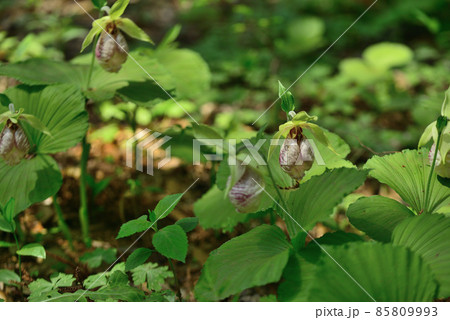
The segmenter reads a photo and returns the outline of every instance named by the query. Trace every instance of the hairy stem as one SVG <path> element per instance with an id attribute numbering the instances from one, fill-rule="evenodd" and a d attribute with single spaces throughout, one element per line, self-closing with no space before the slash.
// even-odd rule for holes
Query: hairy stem
<path id="1" fill-rule="evenodd" d="M 64 218 L 63 213 L 61 207 L 58 202 L 57 196 L 55 194 L 53 197 L 53 202 L 55 210 L 57 214 L 58 220 L 58 225 L 67 240 L 72 251 L 74 250 L 74 248 L 72 238 L 69 227 L 68 226 Z"/>
<path id="2" fill-rule="evenodd" d="M 19 270 L 19 274 L 21 282 L 22 282 L 22 278 L 21 261 L 21 257 L 18 253 L 17 257 L 18 255 Z M 15 240 L 16 246 L 16 251 L 20 250 L 20 248 L 17 236 L 16 237 L 16 232 L 14 231 L 13 235 Z"/>
<path id="3" fill-rule="evenodd" d="M 435 167 L 438 152 L 441 138 L 441 133 L 439 133 L 437 140 L 434 154 L 430 172 L 428 177 L 427 188 L 426 186 L 425 197 L 425 213 L 431 213 L 430 206 L 430 199 L 429 199 L 431 195 L 430 190 L 431 192 L 431 183 Z"/>
<path id="4" fill-rule="evenodd" d="M 80 182 L 80 208 L 79 215 L 82 232 L 83 241 L 87 247 L 91 247 L 91 240 L 89 236 L 89 222 L 88 207 L 87 184 L 87 175 L 88 177 L 87 168 L 87 164 L 89 156 L 90 146 L 87 142 L 86 135 L 82 142 L 82 153 L 80 165 L 81 169 Z"/>
<path id="5" fill-rule="evenodd" d="M 169 265 L 172 271 L 174 276 L 175 284 L 177 291 L 177 295 L 180 302 L 182 302 L 182 299 L 181 290 L 177 276 L 174 265 L 173 264 L 172 259 L 169 258 L 168 261 L 169 261 Z"/>

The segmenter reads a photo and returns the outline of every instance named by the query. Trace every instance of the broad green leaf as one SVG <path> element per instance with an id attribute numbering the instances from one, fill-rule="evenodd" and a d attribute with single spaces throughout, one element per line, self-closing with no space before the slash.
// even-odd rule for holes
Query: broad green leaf
<path id="1" fill-rule="evenodd" d="M 126 18 L 120 18 L 116 23 L 118 28 L 127 34 L 131 37 L 142 41 L 148 42 L 153 44 L 153 42 L 149 36 L 130 19 Z"/>
<path id="2" fill-rule="evenodd" d="M 181 199 L 183 195 L 183 194 L 180 193 L 176 194 L 169 195 L 160 200 L 156 206 L 154 212 L 158 220 L 162 219 L 166 217 L 170 214 Z"/>
<path id="3" fill-rule="evenodd" d="M 7 222 L 9 222 L 14 228 L 15 230 L 15 224 L 14 220 L 15 214 L 15 199 L 13 198 L 11 198 L 6 204 L 4 208 L 3 209 L 3 215 Z"/>
<path id="4" fill-rule="evenodd" d="M 42 154 L 59 152 L 64 151 L 78 143 L 84 136 L 88 128 L 88 116 L 85 110 L 85 101 L 79 90 L 70 85 L 58 85 L 46 87 L 45 88 L 33 86 L 33 87 L 22 85 L 6 90 L 5 92 L 17 108 L 23 108 L 25 113 L 33 115 L 50 131 L 51 136 L 37 130 L 24 121 L 23 127 L 30 141 L 30 144 L 36 146 L 36 153 Z"/>
<path id="5" fill-rule="evenodd" d="M 11 285 L 12 282 L 16 282 L 20 283 L 21 280 L 19 276 L 13 271 L 6 269 L 0 269 L 0 282 L 1 282 L 7 285 Z"/>
<path id="6" fill-rule="evenodd" d="M 280 209 L 277 205 L 277 211 L 285 221 L 290 235 L 293 238 L 298 232 L 311 230 L 315 224 L 328 218 L 333 212 L 334 207 L 340 203 L 342 199 L 360 186 L 365 180 L 367 175 L 367 171 L 362 171 L 352 168 L 340 168 L 338 169 L 328 170 L 320 176 L 314 176 L 308 181 L 300 185 L 299 189 L 285 192 L 286 196 L 286 201 L 288 208 Z"/>
<path id="7" fill-rule="evenodd" d="M 174 292 L 170 290 L 163 290 L 165 291 L 158 292 L 154 292 L 150 295 L 146 297 L 146 302 L 175 302 L 176 300 L 176 296 Z"/>
<path id="8" fill-rule="evenodd" d="M 220 300 L 249 288 L 279 281 L 284 268 L 287 264 L 291 247 L 282 231 L 278 227 L 266 225 L 262 225 L 253 229 L 247 233 L 230 240 L 211 253 L 203 268 L 201 276 L 195 288 L 195 295 L 198 301 L 215 301 Z"/>
<path id="9" fill-rule="evenodd" d="M 117 0 L 112 6 L 110 10 L 109 15 L 111 19 L 116 19 L 120 17 L 124 12 L 130 1 L 131 0 Z"/>
<path id="10" fill-rule="evenodd" d="M 95 251 L 85 253 L 84 255 L 80 257 L 80 261 L 85 263 L 91 268 L 95 268 L 99 267 L 102 263 L 103 262 L 110 264 L 114 262 L 116 258 L 116 251 L 118 251 L 114 248 L 104 249 L 102 248 L 98 248 L 94 250 Z"/>
<path id="11" fill-rule="evenodd" d="M 187 49 L 164 49 L 155 51 L 155 56 L 160 64 L 168 71 L 168 73 L 172 78 L 175 84 L 177 100 L 182 99 L 188 99 L 199 98 L 206 94 L 209 91 L 211 82 L 211 74 L 208 65 L 198 53 Z"/>
<path id="12" fill-rule="evenodd" d="M 281 107 L 284 112 L 289 113 L 289 112 L 294 110 L 295 109 L 294 102 L 294 98 L 290 91 L 286 90 L 286 88 L 282 85 L 280 81 L 278 81 L 279 89 L 279 94 L 278 92 L 279 97 L 281 100 Z"/>
<path id="13" fill-rule="evenodd" d="M 51 135 L 50 131 L 47 129 L 45 125 L 43 125 L 41 121 L 36 117 L 30 114 L 22 114 L 20 120 L 27 122 L 30 126 L 39 131 L 47 135 Z"/>
<path id="14" fill-rule="evenodd" d="M 159 267 L 156 263 L 147 263 L 136 268 L 131 271 L 134 284 L 136 285 L 140 285 L 146 282 L 148 290 L 160 291 L 167 278 L 173 277 L 173 273 L 170 271 L 168 271 L 168 267 L 166 266 Z"/>
<path id="15" fill-rule="evenodd" d="M 198 200 L 194 204 L 194 215 L 199 218 L 199 222 L 202 227 L 206 229 L 212 228 L 213 229 L 222 229 L 225 231 L 231 231 L 239 222 L 243 222 L 247 220 L 247 214 L 237 213 L 234 207 L 224 193 L 224 191 L 219 190 L 217 186 L 215 185 Z"/>
<path id="16" fill-rule="evenodd" d="M 428 208 L 426 208 L 425 191 L 430 171 L 430 167 L 428 164 L 428 152 L 425 148 L 420 150 L 405 150 L 401 152 L 381 157 L 377 156 L 372 157 L 365 165 L 364 169 L 372 169 L 369 174 L 379 181 L 388 185 L 398 193 L 406 203 L 408 203 L 416 213 L 426 212 L 431 213 L 450 203 L 450 189 L 440 184 L 437 180 L 435 172 L 433 175 L 431 185 L 430 202 Z"/>
<path id="17" fill-rule="evenodd" d="M 216 139 L 224 140 L 223 136 L 210 126 L 204 124 L 196 125 L 198 124 L 193 124 L 194 137 L 198 140 Z"/>
<path id="18" fill-rule="evenodd" d="M 405 219 L 415 215 L 408 208 L 395 200 L 380 196 L 372 196 L 359 199 L 348 208 L 347 215 L 351 223 L 357 228 L 362 231 L 375 240 L 383 242 L 390 242 L 392 233 L 395 227 Z"/>
<path id="19" fill-rule="evenodd" d="M 169 259 L 173 259 L 178 260 L 184 262 L 187 254 L 188 244 L 188 240 L 186 234 L 182 228 L 178 225 L 170 225 L 158 231 L 153 237 L 152 243 L 157 251 Z"/>
<path id="20" fill-rule="evenodd" d="M 382 42 L 371 46 L 364 50 L 363 57 L 367 63 L 374 67 L 384 69 L 388 69 L 392 67 L 402 66 L 411 62 L 413 58 L 413 53 L 411 49 L 404 45 L 399 43 Z"/>
<path id="21" fill-rule="evenodd" d="M 96 291 L 90 291 L 80 290 L 75 293 L 76 294 L 82 295 L 95 301 L 119 301 L 136 302 L 140 302 L 144 300 L 145 296 L 143 291 L 133 287 L 126 285 L 117 285 L 115 286 L 107 286 Z"/>
<path id="22" fill-rule="evenodd" d="M 34 203 L 42 201 L 55 194 L 59 189 L 62 183 L 62 177 L 58 165 L 52 157 L 45 155 L 38 155 L 30 160 L 23 160 L 17 165 L 12 167 L 8 165 L 2 160 L 0 160 L 0 181 L 3 181 L 0 185 L 0 204 L 4 204 L 11 198 L 15 198 L 15 214 L 19 213 Z M 0 219 L 0 227 L 2 224 Z"/>
<path id="23" fill-rule="evenodd" d="M 24 245 L 20 250 L 16 251 L 17 254 L 23 256 L 31 256 L 45 259 L 46 257 L 46 253 L 44 248 L 42 245 L 35 243 Z"/>
<path id="24" fill-rule="evenodd" d="M 181 226 L 182 228 L 186 233 L 191 231 L 195 229 L 197 226 L 199 222 L 199 221 L 198 217 L 187 217 L 177 221 L 175 224 Z"/>
<path id="25" fill-rule="evenodd" d="M 309 290 L 309 301 L 332 301 L 349 302 L 364 301 L 391 302 L 411 302 L 432 301 L 436 290 L 437 286 L 430 269 L 420 256 L 405 248 L 389 244 L 371 243 L 353 243 L 342 246 L 330 247 L 325 248 L 334 259 L 323 253 L 315 272 L 315 278 Z M 349 274 L 354 280 L 350 279 Z"/>
<path id="26" fill-rule="evenodd" d="M 125 272 L 117 270 L 118 271 L 114 271 L 110 276 L 107 283 L 108 286 L 120 286 L 124 285 L 125 286 L 129 284 L 129 280 L 128 276 Z"/>
<path id="27" fill-rule="evenodd" d="M 137 219 L 131 220 L 123 224 L 122 225 L 116 238 L 117 239 L 127 237 L 136 233 L 142 232 L 150 228 L 152 224 L 149 222 L 146 215 L 143 215 Z"/>
<path id="28" fill-rule="evenodd" d="M 423 214 L 419 216 L 406 219 L 395 228 L 391 238 L 394 245 L 404 246 L 408 248 L 421 256 L 425 262 L 429 265 L 439 285 L 439 298 L 450 297 L 450 247 L 448 242 L 450 238 L 450 218 L 440 214 Z"/>
<path id="29" fill-rule="evenodd" d="M 126 261 L 125 267 L 125 271 L 129 271 L 141 265 L 151 256 L 152 252 L 153 251 L 147 248 L 138 248 L 130 254 Z"/>
<path id="30" fill-rule="evenodd" d="M 325 254 L 319 246 L 315 242 L 311 241 L 306 248 L 299 250 L 294 254 L 291 254 L 287 265 L 283 272 L 282 281 L 278 288 L 278 299 L 281 301 L 308 301 L 309 290 L 315 280 L 316 268 L 320 257 Z M 339 231 L 332 233 L 327 233 L 320 238 L 315 240 L 321 245 L 340 245 L 351 242 L 362 241 L 362 238 L 354 234 Z"/>

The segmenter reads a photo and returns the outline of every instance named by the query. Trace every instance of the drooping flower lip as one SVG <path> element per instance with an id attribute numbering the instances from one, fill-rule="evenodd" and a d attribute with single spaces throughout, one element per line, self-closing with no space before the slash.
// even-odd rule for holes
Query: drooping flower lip
<path id="1" fill-rule="evenodd" d="M 110 23 L 107 27 L 101 34 L 98 40 L 95 52 L 96 57 L 99 63 L 106 71 L 111 72 L 117 72 L 121 69 L 122 65 L 126 62 L 128 54 L 127 55 L 128 47 L 127 42 L 124 36 L 114 24 L 115 23 Z"/>
<path id="2" fill-rule="evenodd" d="M 244 173 L 231 189 L 228 194 L 230 201 L 234 206 L 238 212 L 243 213 L 249 213 L 257 211 L 261 202 L 262 193 L 265 185 L 264 179 L 260 173 L 251 167 L 247 166 L 244 170 Z"/>
<path id="3" fill-rule="evenodd" d="M 309 142 L 304 136 L 300 127 L 293 127 L 290 131 L 282 145 L 279 157 L 279 163 L 283 171 L 296 180 L 302 179 L 307 171 L 311 168 L 314 162 L 314 152 Z"/>
<path id="4" fill-rule="evenodd" d="M 8 120 L 5 125 L 1 133 L 0 138 L 0 156 L 7 164 L 12 166 L 19 164 L 22 159 L 26 156 L 29 150 L 30 146 L 28 139 L 25 133 L 21 127 L 17 123 L 13 123 L 11 120 Z"/>

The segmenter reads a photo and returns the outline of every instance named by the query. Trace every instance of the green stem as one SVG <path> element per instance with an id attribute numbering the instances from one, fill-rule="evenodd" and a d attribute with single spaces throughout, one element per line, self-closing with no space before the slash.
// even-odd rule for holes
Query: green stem
<path id="1" fill-rule="evenodd" d="M 95 59 L 95 55 L 96 45 L 98 38 L 98 36 L 96 36 L 94 41 L 93 44 L 93 48 L 92 52 L 91 61 L 89 69 L 88 77 L 87 79 L 86 90 L 89 90 L 92 77 L 94 67 Z"/>
<path id="2" fill-rule="evenodd" d="M 172 259 L 169 258 L 168 261 L 169 261 L 169 265 L 173 273 L 176 287 L 177 289 L 177 295 L 180 302 L 182 302 L 182 298 L 181 291 L 179 283 L 175 269 L 175 268 L 173 264 Z"/>
<path id="3" fill-rule="evenodd" d="M 425 195 L 425 213 L 431 213 L 430 210 L 429 205 L 430 207 L 429 199 L 431 194 L 430 192 L 431 188 L 431 184 L 432 178 L 434 172 L 435 166 L 436 161 L 440 143 L 441 137 L 441 133 L 439 133 L 437 140 L 434 154 L 430 172 L 429 174 Z"/>
<path id="4" fill-rule="evenodd" d="M 21 257 L 18 253 L 17 257 L 18 255 L 19 269 L 19 274 L 21 282 L 22 282 L 22 278 L 21 261 Z M 16 246 L 16 251 L 20 250 L 20 248 L 18 240 L 16 234 L 15 230 L 13 234 L 15 240 Z"/>
<path id="5" fill-rule="evenodd" d="M 80 182 L 80 208 L 79 215 L 82 232 L 83 241 L 87 247 L 91 247 L 91 240 L 89 236 L 89 222 L 88 207 L 87 184 L 87 175 L 88 177 L 87 168 L 87 164 L 89 156 L 90 146 L 87 142 L 86 135 L 82 142 L 82 153 L 80 165 L 81 169 Z"/>
<path id="6" fill-rule="evenodd" d="M 54 194 L 53 199 L 54 207 L 57 214 L 58 220 L 58 225 L 67 240 L 72 251 L 74 250 L 74 248 L 72 238 L 69 227 L 68 226 L 64 218 L 63 213 L 61 207 L 58 202 L 57 196 L 55 195 Z"/>
<path id="7" fill-rule="evenodd" d="M 283 209 L 287 211 L 287 205 L 283 197 L 282 196 L 280 191 L 277 185 L 272 172 L 269 164 L 265 155 L 260 153 L 267 165 L 268 172 L 278 196 L 279 200 L 282 202 L 283 208 Z M 283 215 L 284 217 L 284 214 Z"/>

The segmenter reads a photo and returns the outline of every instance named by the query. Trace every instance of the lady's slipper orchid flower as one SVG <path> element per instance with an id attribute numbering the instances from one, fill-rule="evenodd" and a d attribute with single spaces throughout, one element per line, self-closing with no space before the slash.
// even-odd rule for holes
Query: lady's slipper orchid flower
<path id="1" fill-rule="evenodd" d="M 303 178 L 305 174 L 305 172 L 311 168 L 314 162 L 314 153 L 310 144 L 303 135 L 301 127 L 293 127 L 290 131 L 280 150 L 279 161 L 282 170 L 294 179 L 299 180 Z"/>
<path id="2" fill-rule="evenodd" d="M 255 169 L 249 166 L 245 166 L 240 172 L 238 176 L 235 179 L 236 181 L 231 187 L 228 193 L 229 199 L 239 213 L 249 213 L 257 211 L 261 201 L 264 185 L 265 187 L 264 179 L 260 173 Z M 229 184 L 233 183 L 231 175 L 229 179 Z"/>
<path id="3" fill-rule="evenodd" d="M 102 68 L 109 72 L 117 72 L 121 69 L 122 65 L 126 62 L 127 58 L 128 45 L 126 40 L 122 34 L 115 26 L 111 26 L 109 32 L 102 32 L 100 37 L 97 43 L 95 54 L 98 61 Z"/>
<path id="4" fill-rule="evenodd" d="M 28 139 L 25 133 L 21 127 L 16 123 L 14 123 L 8 119 L 0 135 L 0 156 L 7 164 L 11 166 L 19 164 L 22 159 L 26 156 L 29 150 L 30 146 Z"/>

